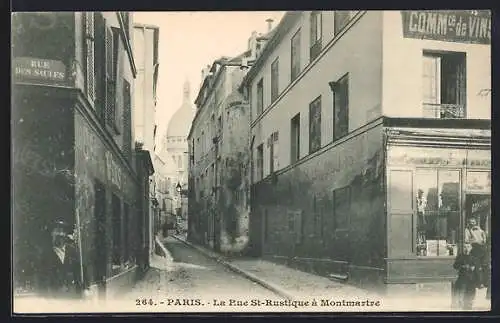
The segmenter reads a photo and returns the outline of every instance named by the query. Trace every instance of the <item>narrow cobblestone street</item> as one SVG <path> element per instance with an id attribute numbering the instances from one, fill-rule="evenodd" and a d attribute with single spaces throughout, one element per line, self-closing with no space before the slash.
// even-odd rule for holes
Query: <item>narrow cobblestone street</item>
<path id="1" fill-rule="evenodd" d="M 243 299 L 260 298 L 279 299 L 279 296 L 257 284 L 231 271 L 215 261 L 207 257 L 172 237 L 168 237 L 164 242 L 173 259 L 173 263 L 169 263 L 165 258 L 155 258 L 150 269 L 145 276 L 124 298 L 136 298 L 158 296 L 164 298 L 178 298 L 212 300 L 216 294 L 219 299 Z"/>

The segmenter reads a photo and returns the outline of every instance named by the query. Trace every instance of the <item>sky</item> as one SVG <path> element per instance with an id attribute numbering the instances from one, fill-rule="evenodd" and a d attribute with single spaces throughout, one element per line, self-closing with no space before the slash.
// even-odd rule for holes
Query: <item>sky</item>
<path id="1" fill-rule="evenodd" d="M 183 84 L 187 78 L 191 84 L 191 97 L 194 102 L 201 82 L 201 74 L 202 68 L 221 56 L 235 56 L 247 50 L 248 40 L 253 30 L 265 33 L 268 27 L 266 19 L 274 19 L 273 26 L 277 26 L 284 13 L 279 11 L 249 11 L 245 12 L 133 12 L 133 22 L 159 26 L 159 73 L 157 89 L 158 102 L 156 114 L 156 124 L 158 125 L 157 146 L 164 134 L 170 118 L 181 105 Z"/>

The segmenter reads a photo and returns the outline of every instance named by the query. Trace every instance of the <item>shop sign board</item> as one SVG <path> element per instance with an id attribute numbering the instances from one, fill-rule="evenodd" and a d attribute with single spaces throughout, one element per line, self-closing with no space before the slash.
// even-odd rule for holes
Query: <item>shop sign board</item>
<path id="1" fill-rule="evenodd" d="M 15 82 L 31 82 L 46 84 L 61 84 L 66 82 L 66 66 L 61 61 L 27 57 L 17 57 L 13 59 L 12 71 Z"/>
<path id="2" fill-rule="evenodd" d="M 491 44 L 491 14 L 485 10 L 412 10 L 410 11 L 402 11 L 403 31 L 403 37 L 408 38 L 425 39 L 451 42 L 485 44 Z"/>
<path id="3" fill-rule="evenodd" d="M 475 150 L 453 149 L 443 149 L 427 147 L 390 146 L 388 150 L 387 157 L 388 163 L 394 165 L 427 165 L 455 167 L 463 167 L 467 165 L 468 168 L 491 168 L 491 158 L 489 150 Z"/>

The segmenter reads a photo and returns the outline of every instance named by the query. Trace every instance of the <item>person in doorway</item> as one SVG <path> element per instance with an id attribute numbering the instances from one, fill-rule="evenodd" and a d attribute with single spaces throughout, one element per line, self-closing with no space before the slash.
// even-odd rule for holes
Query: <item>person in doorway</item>
<path id="1" fill-rule="evenodd" d="M 458 277 L 455 283 L 455 291 L 457 294 L 459 306 L 465 310 L 471 310 L 476 294 L 476 289 L 479 278 L 477 274 L 477 271 L 480 265 L 479 260 L 471 253 L 472 247 L 468 242 L 464 244 L 463 252 L 456 257 L 453 267 L 458 271 Z"/>
<path id="2" fill-rule="evenodd" d="M 486 269 L 486 247 L 487 237 L 485 232 L 479 226 L 476 218 L 472 217 L 467 220 L 467 226 L 465 230 L 465 237 L 464 242 L 470 244 L 472 248 L 471 254 L 479 260 L 481 265 L 478 269 L 479 281 L 478 283 L 480 288 L 483 288 L 486 284 L 486 275 L 483 273 Z"/>
<path id="3" fill-rule="evenodd" d="M 47 297 L 68 299 L 81 298 L 88 296 L 90 294 L 87 283 L 89 281 L 82 276 L 82 271 L 78 252 L 70 232 L 70 226 L 63 220 L 56 220 L 51 229 L 51 246 L 41 254 L 40 281 L 42 295 Z"/>

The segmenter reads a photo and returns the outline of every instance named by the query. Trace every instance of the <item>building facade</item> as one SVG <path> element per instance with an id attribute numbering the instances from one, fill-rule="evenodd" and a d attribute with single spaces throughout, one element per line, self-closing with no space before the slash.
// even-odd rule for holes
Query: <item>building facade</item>
<path id="1" fill-rule="evenodd" d="M 248 50 L 234 58 L 222 57 L 202 72 L 203 82 L 195 102 L 197 106 L 197 112 L 192 124 L 188 138 L 190 159 L 189 168 L 190 191 L 189 197 L 190 220 L 189 226 L 190 239 L 203 243 L 217 250 L 225 252 L 241 252 L 246 248 L 248 240 L 249 206 L 248 201 L 249 189 L 247 172 L 249 163 L 248 140 L 249 136 L 250 114 L 248 103 L 239 92 L 238 88 L 251 63 L 257 58 L 267 39 L 266 35 L 260 35 L 254 32 L 249 40 Z"/>
<path id="2" fill-rule="evenodd" d="M 12 25 L 13 77 L 13 107 L 12 111 L 13 129 L 13 176 L 14 288 L 18 294 L 37 292 L 37 283 L 45 278 L 37 275 L 38 257 L 44 248 L 51 248 L 50 225 L 60 217 L 76 227 L 84 275 L 101 296 L 111 295 L 136 277 L 136 270 L 144 267 L 145 239 L 143 233 L 146 225 L 142 197 L 147 189 L 147 178 L 151 169 L 151 161 L 144 157 L 142 151 L 133 149 L 131 122 L 134 80 L 136 69 L 131 47 L 131 14 L 122 12 L 65 12 L 61 13 L 18 13 L 13 15 Z"/>
<path id="3" fill-rule="evenodd" d="M 155 118 L 157 98 L 156 94 L 159 66 L 158 55 L 159 29 L 157 26 L 140 24 L 134 24 L 133 29 L 133 50 L 137 71 L 134 88 L 134 113 L 133 118 L 134 140 L 134 144 L 140 147 L 144 151 L 148 151 L 153 162 L 153 166 L 155 166 L 155 148 L 156 131 L 157 127 Z M 150 178 L 149 215 L 149 224 L 148 231 L 149 249 L 151 254 L 154 252 L 155 236 L 159 228 L 157 227 L 161 209 L 157 199 L 155 189 L 157 186 L 156 180 L 159 175 L 152 175 Z"/>
<path id="4" fill-rule="evenodd" d="M 293 266 L 344 279 L 356 284 L 389 290 L 408 289 L 415 290 L 437 285 L 441 289 L 449 287 L 456 274 L 452 264 L 463 240 L 465 219 L 473 215 L 479 218 L 482 228 L 490 235 L 490 182 L 491 174 L 490 137 L 491 19 L 486 11 L 313 11 L 309 12 L 288 12 L 281 21 L 274 35 L 243 81 L 241 90 L 251 102 L 251 149 L 252 172 L 250 243 L 254 254 Z"/>

